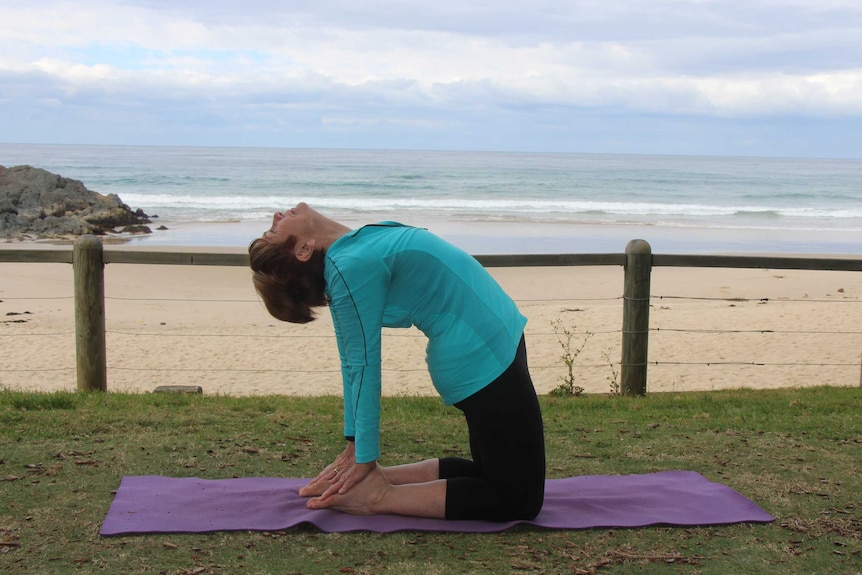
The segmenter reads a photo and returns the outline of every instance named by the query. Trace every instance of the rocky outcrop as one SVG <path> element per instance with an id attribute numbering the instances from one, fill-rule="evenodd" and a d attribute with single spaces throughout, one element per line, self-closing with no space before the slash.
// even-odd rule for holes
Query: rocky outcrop
<path id="1" fill-rule="evenodd" d="M 115 194 L 105 195 L 89 190 L 79 181 L 62 177 L 42 169 L 26 166 L 18 166 L 7 168 L 0 166 L 0 239 L 22 239 L 67 238 L 85 234 L 103 235 L 109 233 L 150 233 L 150 229 L 143 224 L 150 223 L 149 217 L 141 210 L 132 210 Z"/>

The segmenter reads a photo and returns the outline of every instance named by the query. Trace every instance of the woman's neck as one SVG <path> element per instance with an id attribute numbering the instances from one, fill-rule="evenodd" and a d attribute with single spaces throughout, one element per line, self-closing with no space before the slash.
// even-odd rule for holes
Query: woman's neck
<path id="1" fill-rule="evenodd" d="M 340 223 L 333 220 L 330 220 L 319 232 L 317 240 L 317 247 L 326 250 L 336 241 L 343 236 L 351 232 L 352 229 Z"/>

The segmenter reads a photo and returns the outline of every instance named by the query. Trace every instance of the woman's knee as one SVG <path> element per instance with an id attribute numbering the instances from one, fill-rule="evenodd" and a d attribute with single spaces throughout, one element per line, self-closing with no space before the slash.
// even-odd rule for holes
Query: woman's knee
<path id="1" fill-rule="evenodd" d="M 500 522 L 523 520 L 532 520 L 539 514 L 543 506 L 544 498 L 544 480 L 540 483 L 534 482 L 530 485 L 524 485 L 515 490 L 511 489 L 502 491 L 492 519 Z"/>
<path id="2" fill-rule="evenodd" d="M 531 489 L 525 491 L 517 498 L 512 507 L 513 519 L 524 520 L 532 520 L 539 514 L 543 506 L 544 498 L 544 483 L 543 481 L 541 487 L 537 486 Z"/>
<path id="3" fill-rule="evenodd" d="M 527 520 L 531 520 L 538 516 L 543 506 L 544 498 L 544 490 L 539 494 L 534 494 L 524 500 L 520 508 L 521 519 Z"/>

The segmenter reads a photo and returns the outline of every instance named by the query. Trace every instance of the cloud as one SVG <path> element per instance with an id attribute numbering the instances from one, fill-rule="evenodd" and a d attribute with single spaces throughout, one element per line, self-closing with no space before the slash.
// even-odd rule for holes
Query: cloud
<path id="1" fill-rule="evenodd" d="M 407 0 L 318 0 L 314 1 L 230 0 L 127 0 L 109 3 L 92 0 L 4 0 L 0 12 L 0 119 L 24 108 L 34 114 L 43 103 L 78 111 L 90 105 L 183 124 L 183 112 L 194 109 L 228 131 L 261 129 L 268 124 L 312 129 L 370 131 L 392 127 L 429 133 L 475 123 L 469 118 L 512 118 L 519 113 L 525 126 L 550 114 L 639 115 L 723 119 L 780 118 L 857 118 L 862 115 L 862 5 L 855 1 L 747 0 L 662 0 L 647 3 L 637 0 L 501 0 L 420 2 Z M 186 122 L 187 132 L 202 125 L 192 120 Z"/>

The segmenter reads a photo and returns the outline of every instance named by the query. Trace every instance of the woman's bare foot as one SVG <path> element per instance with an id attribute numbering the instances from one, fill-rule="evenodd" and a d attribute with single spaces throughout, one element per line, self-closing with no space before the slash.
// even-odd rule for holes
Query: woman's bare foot
<path id="1" fill-rule="evenodd" d="M 352 514 L 366 515 L 385 512 L 382 507 L 382 503 L 387 494 L 391 490 L 392 486 L 379 465 L 367 475 L 364 480 L 354 486 L 346 494 L 336 494 L 323 499 L 316 497 L 310 499 L 305 505 L 310 509 L 332 509 Z"/>

